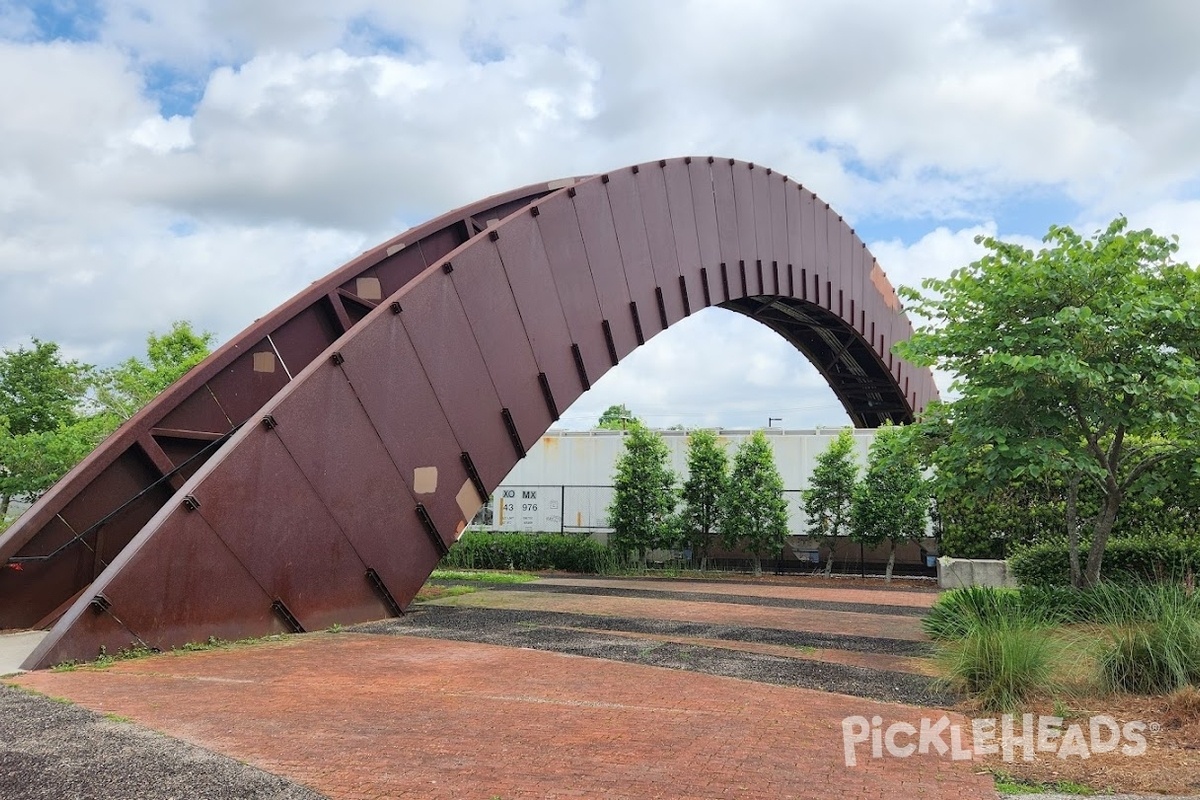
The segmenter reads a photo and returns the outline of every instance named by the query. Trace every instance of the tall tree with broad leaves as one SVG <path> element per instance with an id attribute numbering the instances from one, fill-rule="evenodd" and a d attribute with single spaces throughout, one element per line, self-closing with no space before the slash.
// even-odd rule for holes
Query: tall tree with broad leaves
<path id="1" fill-rule="evenodd" d="M 188 321 L 175 321 L 167 333 L 159 334 L 152 332 L 147 336 L 146 359 L 132 357 L 101 374 L 97 391 L 97 399 L 104 413 L 111 414 L 117 424 L 124 422 L 208 355 L 215 336 L 210 332 L 197 333 Z"/>
<path id="2" fill-rule="evenodd" d="M 851 539 L 873 548 L 885 541 L 891 543 L 884 579 L 890 583 L 895 561 L 895 548 L 904 541 L 918 541 L 925 536 L 930 502 L 928 484 L 923 475 L 916 450 L 910 440 L 914 429 L 886 425 L 879 429 L 869 449 L 867 468 L 862 480 L 854 486 L 851 507 Z"/>
<path id="3" fill-rule="evenodd" d="M 70 459 L 63 471 L 75 463 L 70 453 L 63 454 L 53 439 L 62 432 L 71 439 L 80 432 L 73 427 L 80 421 L 82 404 L 93 374 L 93 368 L 77 361 L 64 359 L 57 344 L 34 339 L 30 348 L 23 347 L 0 354 L 0 520 L 7 516 L 11 500 L 15 498 L 31 499 L 47 487 L 45 473 L 58 471 L 54 464 Z M 96 437 L 79 457 L 100 439 Z M 57 479 L 59 471 L 50 482 Z"/>
<path id="4" fill-rule="evenodd" d="M 951 390 L 961 395 L 948 409 L 951 433 L 944 446 L 957 448 L 979 460 L 982 489 L 1014 479 L 1050 475 L 1068 487 L 1065 529 L 1071 546 L 1073 582 L 1087 587 L 1100 581 L 1104 550 L 1127 495 L 1146 475 L 1199 448 L 1200 414 L 1200 276 L 1193 267 L 1173 260 L 1178 244 L 1149 230 L 1131 230 L 1122 216 L 1086 239 L 1068 227 L 1051 227 L 1039 251 L 989 237 L 978 239 L 988 254 L 943 280 L 925 280 L 926 295 L 908 288 L 901 292 L 915 314 L 929 321 L 895 351 L 914 363 L 938 367 L 955 375 Z M 1102 499 L 1086 532 L 1076 507 L 1081 488 L 1090 485 Z M 1086 560 L 1081 564 L 1081 545 L 1087 538 Z"/>
<path id="5" fill-rule="evenodd" d="M 608 523 L 613 529 L 610 544 L 620 552 L 635 554 L 640 565 L 645 565 L 649 550 L 672 547 L 677 543 L 679 527 L 675 511 L 678 501 L 677 477 L 669 466 L 669 451 L 661 435 L 636 423 L 625 436 L 625 448 L 615 467 L 613 500 L 608 509 Z"/>
<path id="6" fill-rule="evenodd" d="M 688 435 L 687 477 L 683 485 L 683 506 L 680 517 L 683 538 L 691 543 L 700 563 L 701 570 L 706 569 L 711 544 L 719 534 L 722 522 L 722 499 L 729 484 L 729 466 L 727 452 L 712 430 L 695 430 Z"/>
<path id="7" fill-rule="evenodd" d="M 852 495 L 860 469 L 854 458 L 854 440 L 850 430 L 842 430 L 818 457 L 807 488 L 802 493 L 804 511 L 807 517 L 807 534 L 821 546 L 829 550 L 825 565 L 825 576 L 831 575 L 836 545 L 850 534 L 850 518 Z"/>
<path id="8" fill-rule="evenodd" d="M 756 431 L 740 444 L 735 454 L 733 467 L 723 503 L 722 538 L 728 547 L 740 546 L 751 554 L 755 576 L 762 576 L 761 560 L 764 555 L 778 553 L 785 544 L 788 531 L 787 503 L 783 496 L 783 484 L 775 462 L 772 448 L 762 431 Z"/>

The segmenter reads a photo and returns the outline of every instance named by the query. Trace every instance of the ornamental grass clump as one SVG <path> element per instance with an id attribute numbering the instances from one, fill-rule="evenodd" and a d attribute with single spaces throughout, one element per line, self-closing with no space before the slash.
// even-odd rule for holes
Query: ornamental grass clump
<path id="1" fill-rule="evenodd" d="M 965 691 L 974 697 L 984 710 L 999 711 L 1017 708 L 1037 694 L 1053 690 L 1056 666 L 1061 654 L 1062 645 L 1045 626 L 1018 618 L 994 617 L 989 619 L 979 619 L 967 634 L 958 640 L 941 645 L 937 658 L 950 685 Z"/>
<path id="2" fill-rule="evenodd" d="M 1127 586 L 1103 585 L 1092 592 L 1096 620 L 1104 625 L 1097 656 L 1099 679 L 1104 688 L 1114 691 L 1147 694 L 1169 693 L 1200 682 L 1200 606 L 1194 593 L 1177 584 L 1136 584 Z"/>
<path id="3" fill-rule="evenodd" d="M 1030 599 L 1026 598 L 1024 590 L 971 586 L 952 590 L 942 594 L 921 622 L 925 632 L 936 641 L 958 641 L 978 630 L 992 627 L 999 622 L 1021 623 L 1026 627 L 1039 626 L 1059 621 L 1058 610 L 1059 606 L 1040 596 Z"/>

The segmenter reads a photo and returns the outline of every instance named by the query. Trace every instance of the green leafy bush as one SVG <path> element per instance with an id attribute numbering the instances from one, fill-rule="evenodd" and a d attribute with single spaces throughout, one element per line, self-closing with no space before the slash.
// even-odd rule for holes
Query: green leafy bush
<path id="1" fill-rule="evenodd" d="M 1200 541 L 1172 536 L 1159 536 L 1147 538 L 1110 540 L 1105 549 L 1102 577 L 1107 581 L 1132 582 L 1180 579 L 1188 574 L 1200 571 Z M 1068 547 L 1065 542 L 1049 541 L 1022 548 L 1008 559 L 1008 567 L 1022 586 L 1065 586 L 1070 584 L 1070 573 Z"/>
<path id="2" fill-rule="evenodd" d="M 539 534 L 467 532 L 442 560 L 439 567 L 465 569 L 558 570 L 581 573 L 604 574 L 617 570 L 621 565 L 614 551 L 586 536 L 552 533 Z"/>

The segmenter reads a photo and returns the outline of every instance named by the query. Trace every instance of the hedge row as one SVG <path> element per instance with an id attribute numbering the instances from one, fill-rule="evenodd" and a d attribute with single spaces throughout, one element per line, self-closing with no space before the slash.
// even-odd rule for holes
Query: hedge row
<path id="1" fill-rule="evenodd" d="M 1170 536 L 1160 536 L 1146 539 L 1113 539 L 1107 544 L 1101 570 L 1103 579 L 1117 581 L 1159 581 L 1167 579 L 1181 579 L 1188 575 L 1200 572 L 1200 541 Z M 1069 552 L 1066 542 L 1055 541 L 1035 544 L 1021 549 L 1008 558 L 1008 567 L 1022 586 L 1062 586 L 1070 584 Z M 1080 554 L 1081 568 L 1086 561 L 1087 546 L 1083 543 Z"/>
<path id="2" fill-rule="evenodd" d="M 604 574 L 615 570 L 618 566 L 617 555 L 607 547 L 583 535 L 548 533 L 543 534 L 467 532 L 450 550 L 440 564 L 445 568 L 486 569 L 510 569 L 531 571 L 554 570 L 582 573 Z"/>

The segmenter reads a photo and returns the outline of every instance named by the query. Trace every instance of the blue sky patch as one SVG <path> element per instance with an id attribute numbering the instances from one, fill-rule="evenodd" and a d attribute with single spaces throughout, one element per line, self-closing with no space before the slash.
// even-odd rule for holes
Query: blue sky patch
<path id="1" fill-rule="evenodd" d="M 104 19 L 104 13 L 99 3 L 94 0 L 44 0 L 30 4 L 29 8 L 33 12 L 39 40 L 46 41 L 66 40 L 71 41 L 94 41 L 98 38 L 100 27 Z"/>
<path id="2" fill-rule="evenodd" d="M 161 115 L 165 118 L 176 116 L 193 116 L 196 108 L 203 96 L 206 82 L 195 72 L 191 73 L 175 69 L 159 62 L 142 69 L 146 94 L 157 102 Z M 210 70 L 204 70 L 203 74 L 207 75 Z"/>

